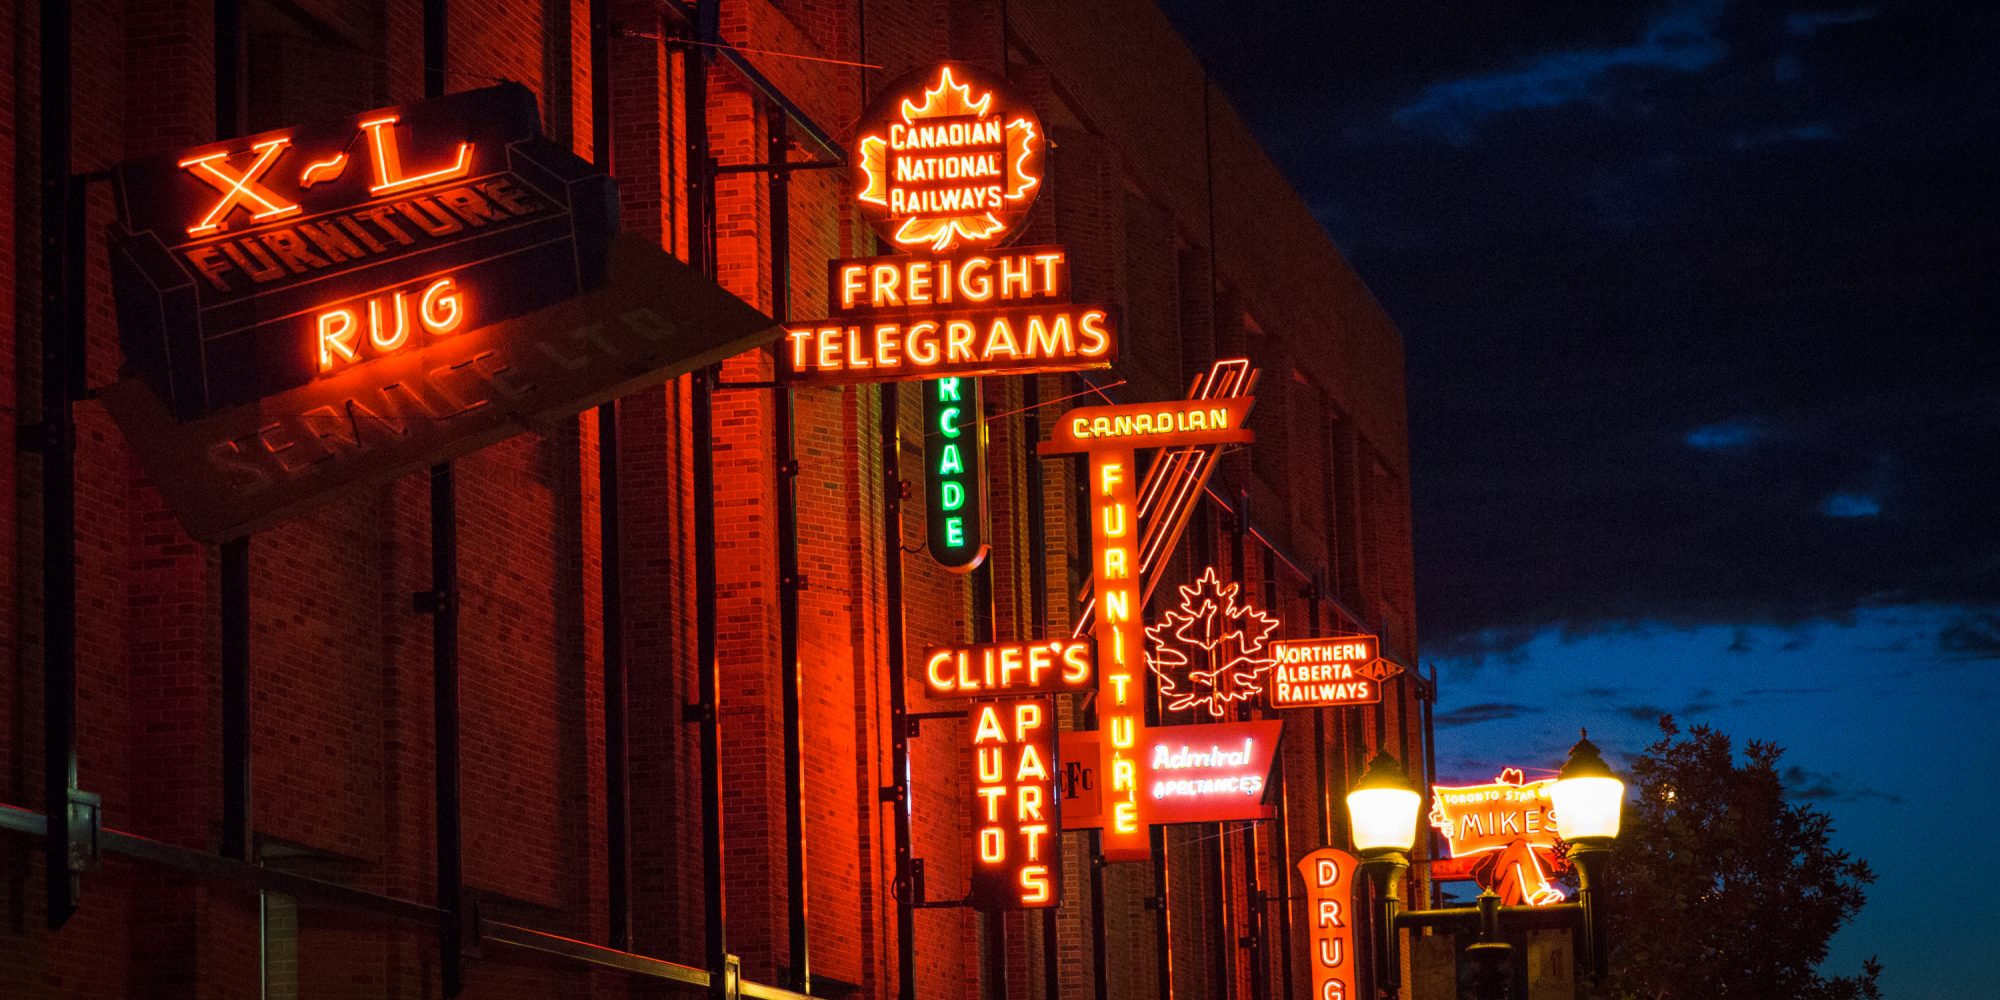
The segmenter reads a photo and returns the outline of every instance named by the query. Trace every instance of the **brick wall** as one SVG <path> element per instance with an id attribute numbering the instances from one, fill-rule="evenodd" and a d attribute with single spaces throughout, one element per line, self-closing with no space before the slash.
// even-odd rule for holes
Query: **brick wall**
<path id="1" fill-rule="evenodd" d="M 1394 330 L 1158 14 L 1142 0 L 1004 5 L 964 0 L 869 0 L 840 0 L 727 0 L 724 37 L 747 47 L 837 61 L 752 57 L 814 120 L 845 141 L 867 95 L 907 69 L 950 55 L 1000 69 L 1038 106 L 1055 142 L 1049 183 L 1020 239 L 1069 245 L 1076 297 L 1115 305 L 1125 342 L 1120 399 L 1173 398 L 1215 358 L 1251 350 L 1265 370 L 1256 449 L 1225 461 L 1216 489 L 1252 492 L 1252 518 L 1299 566 L 1251 543 L 1241 578 L 1305 635 L 1304 572 L 1325 568 L 1352 617 L 1321 605 L 1326 629 L 1389 623 L 1391 644 L 1415 656 L 1400 348 Z M 599 943 L 608 934 L 597 423 L 594 412 L 458 460 L 465 873 L 492 916 Z M 265 863 L 420 902 L 434 893 L 431 623 L 410 604 L 430 583 L 428 480 L 419 474 L 349 497 L 252 539 L 253 822 Z M 892 997 L 897 975 L 887 706 L 884 632 L 884 490 L 904 479 L 905 644 L 912 673 L 926 644 L 971 638 L 979 626 L 970 577 L 945 572 L 924 556 L 918 394 L 908 385 L 795 391 L 808 914 L 815 976 Z M 107 825 L 210 852 L 220 841 L 217 553 L 184 537 L 102 410 L 78 408 L 80 780 L 104 798 Z M 696 729 L 681 713 L 695 693 L 690 391 L 684 378 L 619 400 L 623 650 L 628 676 L 634 951 L 698 965 L 703 945 Z M 774 983 L 787 966 L 783 758 L 770 389 L 717 392 L 715 460 L 729 941 L 751 979 Z M 0 996 L 254 998 L 259 978 L 259 907 L 251 895 L 114 859 L 87 879 L 83 910 L 59 933 L 42 930 L 42 858 L 33 842 L 0 835 L 9 921 L 0 926 Z M 1057 957 L 1064 998 L 1091 995 L 1093 907 L 1102 906 L 1112 996 L 1163 996 L 1156 955 L 1168 924 L 1177 996 L 1247 995 L 1245 864 L 1275 893 L 1290 879 L 1269 823 L 1255 833 L 1205 826 L 1163 831 L 1167 910 L 1151 865 L 1110 865 L 1093 901 L 1087 834 L 1066 834 Z M 87 0 L 76 5 L 75 160 L 80 171 L 214 137 L 212 4 L 195 0 Z M 256 65 L 291 69 L 251 95 L 259 128 L 423 95 L 421 1 L 246 3 Z M 993 636 L 1032 633 L 1029 546 L 1045 551 L 1045 627 L 1066 631 L 1081 567 L 1076 463 L 1034 457 L 1023 379 L 987 379 Z M 611 156 L 626 230 L 687 253 L 685 51 L 649 0 L 613 3 Z M 590 154 L 592 93 L 587 3 L 451 0 L 448 89 L 517 79 L 540 95 L 548 134 Z M 24 416 L 38 407 L 38 261 L 37 133 L 34 5 L 14 5 L 0 85 L 0 290 L 13 305 L 0 329 L 0 397 Z M 40 801 L 39 459 L 10 449 L 0 459 L 0 602 L 0 800 L 32 807 Z M 437 963 L 430 940 L 276 900 L 268 922 L 271 997 L 435 997 Z M 911 750 L 916 841 L 933 901 L 964 891 L 970 803 L 963 723 L 927 722 Z M 791 314 L 820 315 L 826 259 L 878 252 L 846 201 L 842 171 L 802 171 L 791 181 Z M 718 182 L 715 273 L 724 287 L 760 308 L 774 309 L 769 184 L 745 173 Z M 488 948 L 470 964 L 468 997 L 677 995 L 658 986 Z M 982 998 L 979 921 L 968 910 L 917 913 L 919 996 Z M 1385 731 L 1413 758 L 1413 697 L 1392 691 L 1382 713 L 1325 713 L 1328 785 L 1343 787 Z M 762 161 L 771 112 L 724 68 L 709 72 L 710 153 L 722 164 Z M 1319 755 L 1305 714 L 1294 719 L 1281 761 L 1292 855 L 1319 845 Z M 120 366 L 102 240 L 113 206 L 100 189 L 90 205 L 90 382 L 110 382 Z M 1009 997 L 1043 998 L 1040 918 L 1002 917 Z M 1173 563 L 1177 580 L 1232 552 L 1228 526 L 1205 510 Z M 884 392 L 899 392 L 903 448 L 889 477 L 876 432 Z M 769 380 L 770 354 L 756 351 L 723 365 L 725 383 Z M 1303 920 L 1287 948 L 1273 926 L 1267 973 L 1275 992 L 1287 954 L 1303 959 Z M 1044 522 L 1028 520 L 1029 463 L 1040 463 Z M 1042 401 L 1080 391 L 1079 378 L 1042 376 Z M 797 158 L 819 154 L 793 129 Z"/>

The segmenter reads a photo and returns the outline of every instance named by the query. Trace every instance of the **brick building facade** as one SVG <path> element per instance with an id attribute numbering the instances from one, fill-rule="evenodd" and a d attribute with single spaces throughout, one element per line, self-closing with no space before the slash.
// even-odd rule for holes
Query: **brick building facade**
<path id="1" fill-rule="evenodd" d="M 630 921 L 615 921 L 606 742 L 604 500 L 598 411 L 456 460 L 463 882 L 479 899 L 466 996 L 682 996 L 688 989 L 618 967 L 617 952 L 703 966 L 705 903 L 696 663 L 698 511 L 713 511 L 728 945 L 754 983 L 792 981 L 787 857 L 802 846 L 813 994 L 895 997 L 899 980 L 891 758 L 885 493 L 922 475 L 914 385 L 794 390 L 795 471 L 775 459 L 781 416 L 769 351 L 725 362 L 713 398 L 715 489 L 705 497 L 693 471 L 695 387 L 684 377 L 617 402 L 615 612 L 625 687 Z M 1214 359 L 1246 355 L 1262 368 L 1252 446 L 1227 455 L 1176 556 L 1174 579 L 1213 565 L 1284 620 L 1284 636 L 1379 631 L 1391 656 L 1414 668 L 1416 651 L 1400 335 L 1159 12 L 1146 0 L 722 0 L 721 35 L 805 116 L 844 143 L 873 88 L 913 67 L 951 57 L 1001 72 L 1036 105 L 1052 139 L 1049 182 L 1020 239 L 1068 246 L 1077 298 L 1111 303 L 1121 315 L 1122 359 L 1111 373 L 986 379 L 993 546 L 987 586 L 926 558 L 919 487 L 901 516 L 906 668 L 928 643 L 1064 630 L 1086 570 L 1076 461 L 1037 459 L 1032 441 L 1093 382 L 1125 401 L 1179 398 Z M 789 172 L 789 283 L 773 262 L 771 177 L 727 168 L 764 161 L 781 108 L 712 50 L 690 45 L 681 3 L 619 2 L 594 26 L 591 4 L 561 0 L 80 0 L 72 5 L 71 171 L 85 179 L 85 386 L 113 381 L 122 366 L 102 236 L 114 213 L 109 188 L 88 178 L 123 159 L 215 140 L 232 108 L 244 133 L 423 98 L 431 31 L 442 23 L 444 91 L 518 80 L 539 96 L 546 134 L 613 170 L 625 229 L 686 258 L 709 224 L 691 214 L 687 74 L 706 73 L 715 280 L 769 314 L 823 315 L 825 260 L 883 252 L 851 209 L 843 170 Z M 416 919 L 184 860 L 223 851 L 222 555 L 185 537 L 102 408 L 76 405 L 77 782 L 102 798 L 102 826 L 129 835 L 84 877 L 77 911 L 60 930 L 47 930 L 43 846 L 20 825 L 0 839 L 0 997 L 428 997 L 441 995 L 438 937 Z M 349 495 L 250 539 L 250 860 L 261 869 L 429 906 L 438 900 L 432 622 L 411 599 L 433 588 L 430 485 L 418 474 Z M 1339 795 L 1377 745 L 1423 760 L 1424 683 L 1405 673 L 1378 708 L 1292 713 L 1281 757 L 1282 824 L 1177 826 L 1160 834 L 1166 864 L 1091 866 L 1089 834 L 1064 835 L 1065 897 L 1049 940 L 1038 914 L 919 908 L 911 944 L 918 997 L 1044 997 L 1051 967 L 1063 997 L 1161 997 L 1203 997 L 1306 996 L 1304 917 L 1252 894 L 1292 895 L 1292 861 L 1325 841 L 1345 845 Z M 7 299 L 0 395 L 29 426 L 43 406 L 42 79 L 35 5 L 15 4 L 0 61 L 0 297 Z M 22 815 L 43 809 L 45 461 L 34 449 L 1 449 L 0 798 Z M 927 719 L 910 742 L 913 845 L 932 901 L 956 896 L 967 879 L 970 769 L 963 722 Z M 779 479 L 796 472 L 803 845 L 788 837 Z M 507 926 L 598 945 L 597 963 L 509 944 Z M 898 393 L 904 447 L 891 471 L 877 429 L 886 393 Z M 218 57 L 217 17 L 241 18 L 237 58 Z M 908 684 L 911 712 L 947 709 Z"/>

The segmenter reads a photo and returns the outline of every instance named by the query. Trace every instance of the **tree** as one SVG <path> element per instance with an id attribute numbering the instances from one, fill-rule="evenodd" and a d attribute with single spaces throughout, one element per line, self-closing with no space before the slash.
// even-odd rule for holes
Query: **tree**
<path id="1" fill-rule="evenodd" d="M 1787 801 L 1778 763 L 1783 751 L 1772 743 L 1750 741 L 1740 765 L 1729 737 L 1702 725 L 1682 731 L 1669 716 L 1660 718 L 1662 736 L 1631 764 L 1637 802 L 1629 803 L 1605 894 L 1614 949 L 1604 996 L 1618 1000 L 1733 1000 L 1878 1000 L 1879 963 L 1869 958 L 1856 976 L 1822 976 L 1816 967 L 1826 958 L 1830 937 L 1860 909 L 1874 874 L 1866 863 L 1830 846 L 1831 818 L 1806 804 Z"/>

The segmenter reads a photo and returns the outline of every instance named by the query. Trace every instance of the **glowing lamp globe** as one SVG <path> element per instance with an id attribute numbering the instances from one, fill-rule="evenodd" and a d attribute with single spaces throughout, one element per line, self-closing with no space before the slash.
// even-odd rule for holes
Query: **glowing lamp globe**
<path id="1" fill-rule="evenodd" d="M 1372 759 L 1367 770 L 1346 797 L 1354 846 L 1365 856 L 1376 853 L 1391 852 L 1407 853 L 1414 844 L 1422 798 L 1396 759 L 1386 752 L 1378 752 Z"/>
<path id="2" fill-rule="evenodd" d="M 1618 836 L 1625 785 L 1606 764 L 1595 746 L 1586 737 L 1573 746 L 1550 792 L 1559 832 L 1565 841 L 1587 843 L 1608 841 Z"/>

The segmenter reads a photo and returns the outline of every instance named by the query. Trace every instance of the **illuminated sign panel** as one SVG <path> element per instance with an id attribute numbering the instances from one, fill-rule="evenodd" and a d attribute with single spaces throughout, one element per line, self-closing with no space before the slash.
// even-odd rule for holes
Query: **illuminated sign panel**
<path id="1" fill-rule="evenodd" d="M 1434 786 L 1428 821 L 1445 837 L 1453 859 L 1476 857 L 1469 867 L 1479 884 L 1499 892 L 1505 905 L 1546 905 L 1566 898 L 1548 877 L 1559 837 L 1550 796 L 1554 778 L 1528 782 L 1519 769 L 1507 768 L 1492 783 L 1469 786 Z"/>
<path id="2" fill-rule="evenodd" d="M 814 383 L 904 380 L 951 374 L 1022 374 L 1107 367 L 1116 358 L 1116 333 L 1105 307 L 1070 304 L 1067 254 L 1061 247 L 1035 246 L 934 258 L 899 256 L 834 260 L 829 266 L 829 318 L 793 326 L 786 333 L 795 381 Z"/>
<path id="3" fill-rule="evenodd" d="M 102 388 L 99 395 L 173 510 L 196 540 L 216 541 L 273 524 L 346 487 L 389 479 L 574 414 L 583 409 L 771 342 L 779 332 L 770 320 L 647 241 L 619 236 L 612 245 L 606 283 L 593 291 L 524 316 L 455 333 L 197 420 L 176 421 L 147 381 L 132 377 Z"/>
<path id="4" fill-rule="evenodd" d="M 1129 449 L 1092 451 L 1088 457 L 1093 569 L 1100 605 L 1095 634 L 1099 659 L 1099 685 L 1096 708 L 1099 725 L 1105 734 L 1108 778 L 1107 801 L 1108 817 L 1101 840 L 1101 852 L 1107 860 L 1139 860 L 1150 854 L 1150 842 L 1139 791 L 1139 735 L 1144 726 L 1144 678 L 1139 669 L 1144 651 L 1143 601 L 1137 586 L 1137 550 L 1138 522 L 1134 495 L 1135 457 Z"/>
<path id="5" fill-rule="evenodd" d="M 1096 603 L 1093 624 L 1098 660 L 1097 716 L 1101 732 L 1102 856 L 1108 861 L 1144 860 L 1150 856 L 1149 824 L 1213 818 L 1168 819 L 1163 816 L 1184 816 L 1210 805 L 1243 808 L 1246 801 L 1238 795 L 1210 796 L 1217 784 L 1163 785 L 1148 777 L 1154 761 L 1144 717 L 1146 647 L 1136 449 L 1249 441 L 1252 435 L 1241 424 L 1254 400 L 1248 396 L 1226 399 L 1080 408 L 1059 417 L 1052 439 L 1039 445 L 1040 454 L 1086 453 L 1092 545 L 1092 580 Z M 1279 724 L 1269 723 L 1273 728 L 1266 748 L 1249 744 L 1245 749 L 1263 752 L 1266 773 Z M 1206 775 L 1179 773 L 1163 781 L 1201 781 Z M 1159 729 L 1161 739 L 1171 741 L 1185 727 Z M 1167 770 L 1186 771 L 1201 765 L 1164 763 Z M 1202 788 L 1205 793 L 1180 796 L 1183 788 Z M 1167 762 L 1188 762 L 1169 749 Z"/>
<path id="6" fill-rule="evenodd" d="M 976 844 L 969 902 L 977 909 L 994 910 L 1054 907 L 1058 903 L 1060 882 L 1059 834 L 1061 826 L 1056 782 L 1056 733 L 1053 701 L 1045 697 L 1005 701 L 977 701 L 972 707 L 975 774 L 973 820 Z"/>
<path id="7" fill-rule="evenodd" d="M 977 379 L 953 376 L 923 383 L 923 399 L 927 540 L 932 558 L 953 572 L 968 572 L 977 567 L 987 554 L 985 487 L 986 432 Z"/>
<path id="8" fill-rule="evenodd" d="M 603 172 L 540 135 L 534 96 L 518 84 L 501 85 L 325 123 L 279 130 L 123 163 L 113 170 L 120 221 L 112 236 L 112 269 L 124 354 L 180 419 L 191 420 L 296 387 L 397 352 L 409 351 L 561 301 L 601 283 L 616 218 L 613 184 Z"/>
<path id="9" fill-rule="evenodd" d="M 1024 216 L 1042 186 L 1047 141 L 1035 110 L 982 71 L 962 63 L 944 63 L 914 71 L 888 86 L 861 121 L 856 138 L 856 200 L 864 216 L 882 236 L 900 249 L 943 253 L 956 247 L 988 245 L 1002 238 Z"/>
<path id="10" fill-rule="evenodd" d="M 1054 453 L 1114 449 L 1168 448 L 1194 445 L 1251 442 L 1253 435 L 1244 423 L 1255 398 L 1245 397 L 1086 407 L 1070 410 L 1057 420 L 1054 434 L 1044 450 Z"/>
<path id="11" fill-rule="evenodd" d="M 1280 720 L 1258 720 L 1220 723 L 1152 727 L 1144 729 L 1133 749 L 1133 782 L 1141 832 L 1146 826 L 1263 819 L 1273 815 L 1273 807 L 1264 801 L 1282 729 Z M 1106 729 L 1095 732 L 1063 733 L 1060 742 L 1064 771 L 1064 829 L 1104 828 L 1108 834 L 1117 818 L 1118 791 L 1102 783 L 1113 764 Z"/>
<path id="12" fill-rule="evenodd" d="M 1094 678 L 1091 643 L 1087 640 L 1056 639 L 1050 640 L 957 645 L 931 649 L 925 652 L 925 691 L 932 698 L 977 698 L 1087 690 Z"/>
<path id="13" fill-rule="evenodd" d="M 1309 852 L 1297 864 L 1306 889 L 1307 935 L 1311 951 L 1311 1000 L 1349 1000 L 1356 995 L 1356 961 L 1354 957 L 1353 880 L 1359 861 L 1349 852 L 1329 847 Z"/>
<path id="14" fill-rule="evenodd" d="M 1232 705 L 1254 698 L 1263 691 L 1264 677 L 1274 667 L 1268 635 L 1279 627 L 1278 620 L 1238 600 L 1240 584 L 1223 585 L 1212 566 L 1195 584 L 1180 587 L 1181 605 L 1168 611 L 1159 623 L 1147 629 L 1147 660 L 1169 711 L 1201 708 L 1212 718 L 1223 719 Z"/>
<path id="15" fill-rule="evenodd" d="M 1046 140 L 1033 109 L 975 67 L 945 62 L 916 71 L 886 88 L 859 125 L 853 196 L 862 215 L 899 255 L 834 260 L 829 263 L 828 318 L 797 322 L 786 331 L 792 380 L 802 383 L 844 383 L 1083 370 L 1110 366 L 1117 354 L 1115 324 L 1108 307 L 1070 302 L 1069 262 L 1063 246 L 1007 247 L 1042 186 Z"/>
<path id="16" fill-rule="evenodd" d="M 1275 709 L 1333 707 L 1378 703 L 1382 697 L 1381 682 L 1402 672 L 1399 665 L 1380 658 L 1378 638 L 1366 634 L 1323 638 L 1273 641 L 1270 652 L 1274 661 L 1269 686 L 1269 706 Z"/>

